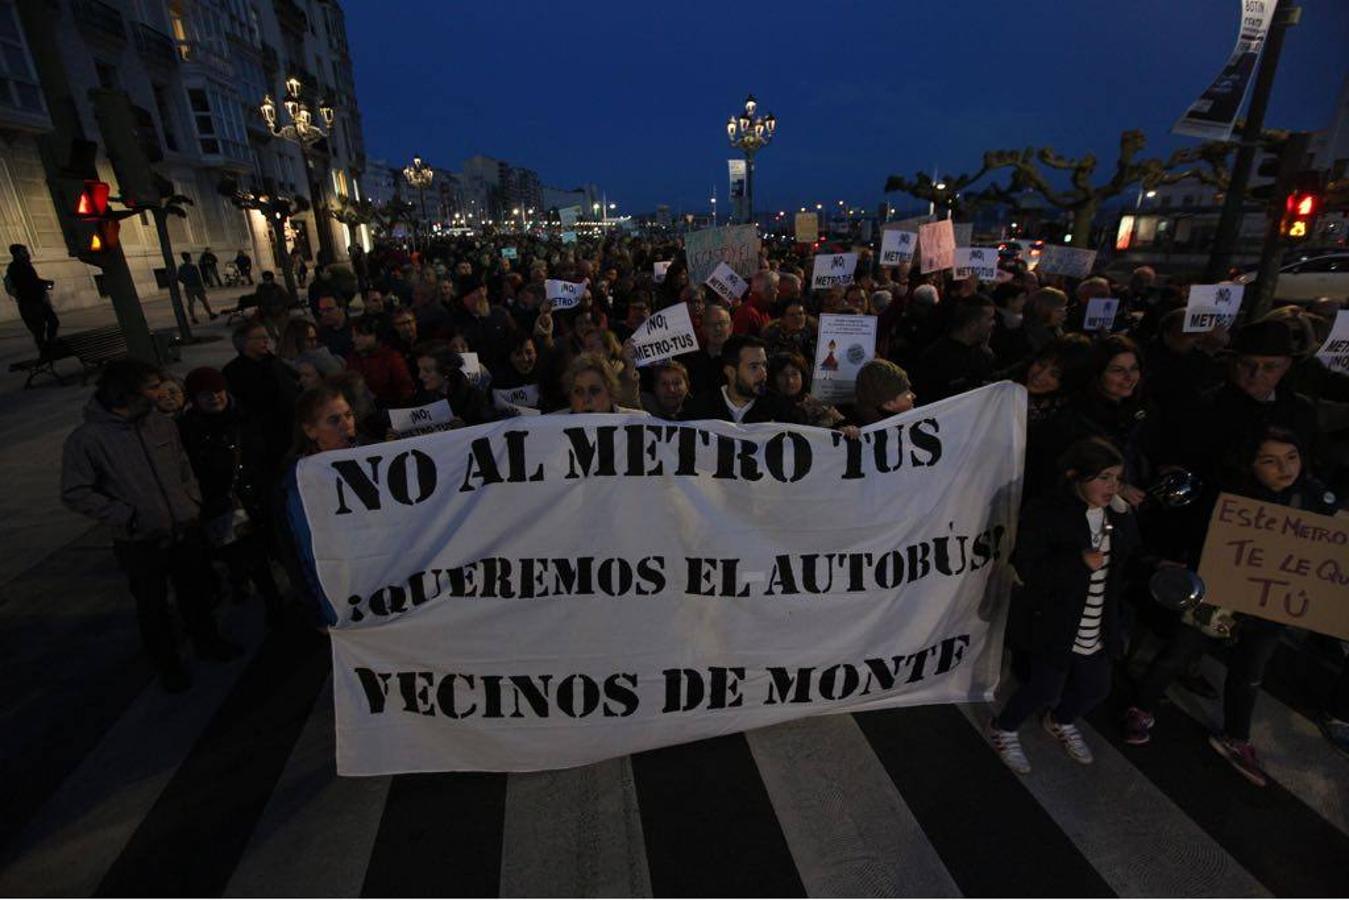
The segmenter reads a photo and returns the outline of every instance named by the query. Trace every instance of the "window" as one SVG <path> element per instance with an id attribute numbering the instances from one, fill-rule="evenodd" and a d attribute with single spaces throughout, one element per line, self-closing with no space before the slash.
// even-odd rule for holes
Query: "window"
<path id="1" fill-rule="evenodd" d="M 214 82 L 208 82 L 208 86 L 188 88 L 188 96 L 202 154 L 221 155 L 244 161 L 248 160 L 248 147 L 244 129 L 241 101 L 231 91 Z"/>
<path id="2" fill-rule="evenodd" d="M 159 117 L 165 145 L 167 149 L 173 152 L 180 152 L 181 147 L 177 135 L 177 128 L 171 111 L 171 107 L 164 87 L 160 85 L 153 85 L 152 89 L 157 113 Z"/>
<path id="3" fill-rule="evenodd" d="M 23 35 L 18 22 L 15 4 L 9 0 L 0 0 L 0 107 L 9 107 L 28 114 L 45 115 L 46 109 L 41 90 L 32 65 Z"/>

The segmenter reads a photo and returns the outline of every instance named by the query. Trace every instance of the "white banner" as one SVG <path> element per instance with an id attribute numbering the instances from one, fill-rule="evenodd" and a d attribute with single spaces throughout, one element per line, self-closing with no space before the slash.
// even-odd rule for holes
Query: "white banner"
<path id="1" fill-rule="evenodd" d="M 721 263 L 713 271 L 704 282 L 729 303 L 742 296 L 749 287 L 749 283 L 743 279 L 726 263 Z"/>
<path id="2" fill-rule="evenodd" d="M 903 231 L 896 229 L 888 229 L 882 232 L 882 238 L 880 266 L 897 266 L 901 264 L 911 262 L 917 243 L 917 231 Z"/>
<path id="3" fill-rule="evenodd" d="M 874 358 L 878 320 L 876 316 L 847 314 L 823 314 L 819 316 L 817 343 L 810 392 L 825 403 L 853 403 L 857 373 L 864 364 Z"/>
<path id="4" fill-rule="evenodd" d="M 1317 357 L 1329 370 L 1349 374 L 1349 310 L 1338 310 L 1330 335 L 1317 352 Z"/>
<path id="5" fill-rule="evenodd" d="M 1235 322 L 1240 309 L 1245 285 L 1231 284 L 1192 285 L 1188 295 L 1183 333 L 1207 332 L 1219 327 L 1230 329 Z"/>
<path id="6" fill-rule="evenodd" d="M 611 414 L 552 416 L 497 422 L 418 438 L 309 456 L 297 465 L 298 501 L 289 509 L 331 627 L 338 774 L 362 776 L 448 770 L 530 771 L 562 768 L 810 716 L 907 705 L 989 701 L 998 679 L 1024 448 L 1025 388 L 1004 381 L 868 426 L 856 442 L 821 428 L 707 421 L 655 428 L 648 419 Z"/>
<path id="7" fill-rule="evenodd" d="M 658 261 L 653 263 L 653 281 L 657 284 L 663 283 L 666 277 L 671 261 Z"/>
<path id="8" fill-rule="evenodd" d="M 639 367 L 666 360 L 698 349 L 697 337 L 692 323 L 687 303 L 680 303 L 650 315 L 631 335 L 635 358 Z"/>
<path id="9" fill-rule="evenodd" d="M 1219 141 L 1228 140 L 1252 79 L 1274 15 L 1277 0 L 1237 0 L 1240 23 L 1236 44 L 1226 64 L 1212 83 L 1187 110 L 1172 128 L 1172 133 Z"/>
<path id="10" fill-rule="evenodd" d="M 833 287 L 845 287 L 851 285 L 854 281 L 858 257 L 858 253 L 842 253 L 838 254 L 823 254 L 814 256 L 812 279 L 812 289 L 825 289 Z"/>
<path id="11" fill-rule="evenodd" d="M 919 237 L 920 273 L 925 274 L 954 267 L 955 238 L 953 224 L 949 219 L 919 225 Z"/>
<path id="12" fill-rule="evenodd" d="M 684 239 L 690 284 L 703 284 L 719 263 L 724 262 L 743 278 L 750 279 L 759 267 L 760 239 L 755 225 L 748 224 L 698 230 L 687 234 Z"/>
<path id="13" fill-rule="evenodd" d="M 1109 331 L 1113 329 L 1115 320 L 1119 307 L 1119 300 L 1115 298 L 1105 298 L 1098 297 L 1089 299 L 1084 318 L 1083 330 L 1087 332 L 1098 331 Z"/>
<path id="14" fill-rule="evenodd" d="M 510 388 L 493 388 L 492 393 L 494 406 L 499 409 L 524 414 L 530 414 L 537 413 L 540 402 L 540 393 L 538 384 L 528 384 Z"/>
<path id="15" fill-rule="evenodd" d="M 954 256 L 954 275 L 956 279 L 966 278 L 973 274 L 982 282 L 993 282 L 997 280 L 998 268 L 998 250 L 992 247 L 965 247 L 957 246 Z"/>
<path id="16" fill-rule="evenodd" d="M 1097 251 L 1059 245 L 1045 244 L 1042 248 L 1035 271 L 1040 274 L 1059 274 L 1070 277 L 1083 278 L 1090 276 Z"/>
<path id="17" fill-rule="evenodd" d="M 586 283 L 575 283 L 553 279 L 545 279 L 546 299 L 552 302 L 552 310 L 563 310 L 576 307 L 586 289 Z"/>
<path id="18" fill-rule="evenodd" d="M 448 401 L 443 399 L 433 403 L 414 408 L 388 410 L 391 429 L 401 437 L 407 437 L 450 429 L 454 414 Z"/>

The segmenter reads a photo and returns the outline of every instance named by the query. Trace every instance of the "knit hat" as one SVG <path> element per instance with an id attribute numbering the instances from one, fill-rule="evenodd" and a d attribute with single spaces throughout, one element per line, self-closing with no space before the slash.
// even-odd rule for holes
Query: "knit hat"
<path id="1" fill-rule="evenodd" d="M 228 390 L 226 379 L 220 371 L 211 367 L 200 367 L 190 371 L 185 380 L 185 393 L 191 398 L 202 392 L 213 393 Z"/>
<path id="2" fill-rule="evenodd" d="M 1284 356 L 1291 357 L 1295 355 L 1292 335 L 1289 329 L 1283 322 L 1275 320 L 1263 320 L 1247 324 L 1238 331 L 1231 345 L 1232 351 L 1238 354 L 1256 356 Z"/>

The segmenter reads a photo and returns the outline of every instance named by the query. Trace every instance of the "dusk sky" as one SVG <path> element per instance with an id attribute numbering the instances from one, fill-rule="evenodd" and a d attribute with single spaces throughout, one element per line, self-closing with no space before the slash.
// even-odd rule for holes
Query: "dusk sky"
<path id="1" fill-rule="evenodd" d="M 1236 38 L 1240 0 L 1058 0 L 906 2 L 682 2 L 658 5 L 630 0 L 593 0 L 583 3 L 446 3 L 433 0 L 351 0 L 345 5 L 368 152 L 400 167 L 415 153 L 455 171 L 476 152 L 535 169 L 547 185 L 564 188 L 593 181 L 626 213 L 650 212 L 660 202 L 677 210 L 706 210 L 714 183 L 724 212 L 729 157 L 723 124 L 751 91 L 778 119 L 778 135 L 756 164 L 755 205 L 759 211 L 841 200 L 874 209 L 888 175 L 938 167 L 945 175 L 977 170 L 983 149 L 1051 145 L 1067 156 L 1094 150 L 1103 172 L 1112 170 L 1120 131 L 1140 127 L 1149 137 L 1149 153 L 1162 156 L 1194 139 L 1170 136 L 1169 128 L 1223 66 Z M 1302 0 L 1302 23 L 1288 32 L 1266 126 L 1313 130 L 1327 127 L 1349 64 L 1349 1 Z"/>

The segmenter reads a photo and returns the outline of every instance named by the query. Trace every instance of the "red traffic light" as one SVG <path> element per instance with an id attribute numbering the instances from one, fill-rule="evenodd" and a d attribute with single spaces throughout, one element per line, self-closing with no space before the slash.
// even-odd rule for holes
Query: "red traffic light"
<path id="1" fill-rule="evenodd" d="M 1305 195 L 1297 199 L 1295 210 L 1295 214 L 1299 216 L 1310 216 L 1314 214 L 1316 203 L 1316 197 L 1313 195 Z"/>
<path id="2" fill-rule="evenodd" d="M 83 189 L 80 194 L 75 211 L 77 217 L 85 219 L 97 219 L 107 215 L 110 187 L 107 183 L 95 180 L 85 180 Z"/>

